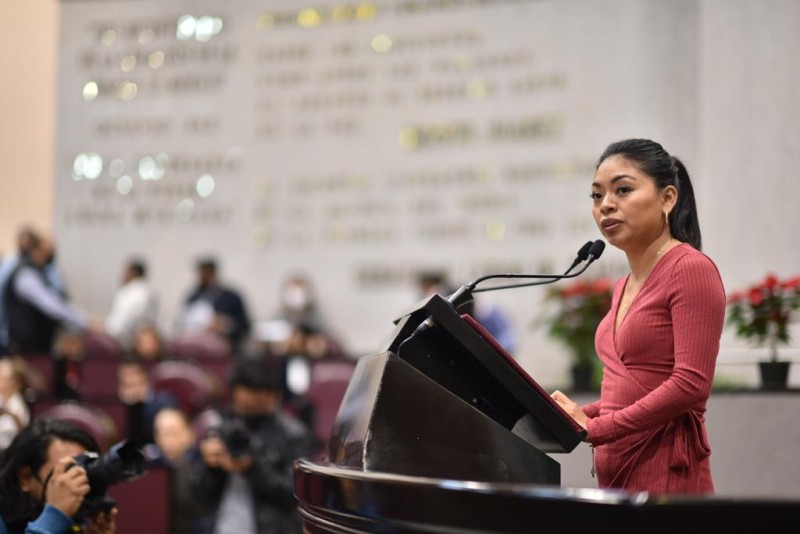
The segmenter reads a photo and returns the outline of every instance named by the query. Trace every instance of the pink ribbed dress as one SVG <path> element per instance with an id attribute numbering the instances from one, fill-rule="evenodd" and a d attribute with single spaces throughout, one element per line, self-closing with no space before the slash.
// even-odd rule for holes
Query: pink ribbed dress
<path id="1" fill-rule="evenodd" d="M 588 418 L 588 439 L 594 449 L 594 462 L 600 487 L 659 493 L 713 493 L 714 489 L 709 462 L 710 451 L 705 428 L 706 402 L 710 394 L 725 314 L 726 299 L 720 275 L 712 260 L 686 243 L 667 251 L 655 266 L 631 305 L 619 328 L 615 332 L 615 320 L 627 277 L 620 280 L 615 288 L 612 308 L 598 327 L 595 340 L 597 353 L 604 366 L 600 400 L 582 407 Z"/>

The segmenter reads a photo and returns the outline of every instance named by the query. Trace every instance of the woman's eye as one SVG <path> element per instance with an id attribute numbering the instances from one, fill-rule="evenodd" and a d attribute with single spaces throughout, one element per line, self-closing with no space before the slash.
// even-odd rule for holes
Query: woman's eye
<path id="1" fill-rule="evenodd" d="M 591 192 L 590 195 L 591 199 L 597 201 L 598 199 L 599 201 L 601 197 L 600 193 L 596 192 Z"/>
<path id="2" fill-rule="evenodd" d="M 620 194 L 625 194 L 631 191 L 632 189 L 628 186 L 620 186 L 617 191 Z"/>

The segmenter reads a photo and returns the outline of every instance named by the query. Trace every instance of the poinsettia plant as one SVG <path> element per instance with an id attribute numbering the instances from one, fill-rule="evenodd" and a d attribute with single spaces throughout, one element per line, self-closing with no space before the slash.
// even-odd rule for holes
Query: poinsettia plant
<path id="1" fill-rule="evenodd" d="M 770 356 L 773 361 L 778 359 L 777 348 L 778 344 L 788 344 L 790 340 L 789 324 L 796 320 L 800 309 L 800 275 L 781 280 L 773 274 L 768 274 L 761 282 L 754 284 L 747 289 L 733 292 L 728 296 L 728 315 L 727 324 L 735 328 L 737 336 L 750 339 L 760 346 L 767 345 L 770 349 Z"/>
<path id="2" fill-rule="evenodd" d="M 612 304 L 613 286 L 610 278 L 599 278 L 592 280 L 579 280 L 570 284 L 550 286 L 545 298 L 548 309 L 541 322 L 546 325 L 550 336 L 563 342 L 572 350 L 577 365 L 593 364 L 595 358 L 594 339 L 597 326 L 610 309 Z"/>

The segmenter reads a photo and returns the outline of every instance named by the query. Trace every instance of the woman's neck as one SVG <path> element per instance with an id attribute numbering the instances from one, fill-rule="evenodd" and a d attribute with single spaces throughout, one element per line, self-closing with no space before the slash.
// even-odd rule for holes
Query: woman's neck
<path id="1" fill-rule="evenodd" d="M 669 250 L 679 243 L 669 232 L 665 232 L 646 246 L 626 253 L 628 260 L 632 279 L 643 282 L 663 255 Z"/>

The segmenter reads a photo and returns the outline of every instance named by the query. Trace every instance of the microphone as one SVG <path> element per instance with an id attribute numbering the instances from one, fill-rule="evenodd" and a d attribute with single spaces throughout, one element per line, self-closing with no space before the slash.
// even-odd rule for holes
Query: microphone
<path id="1" fill-rule="evenodd" d="M 533 278 L 541 281 L 525 283 L 496 286 L 471 290 L 475 293 L 520 287 L 549 284 L 565 278 L 571 278 L 576 277 L 583 273 L 593 262 L 600 258 L 605 248 L 605 242 L 601 240 L 587 243 L 589 246 L 585 259 L 586 263 L 580 270 L 572 274 L 569 274 L 574 267 L 582 261 L 577 258 L 571 267 L 561 275 L 554 274 L 546 275 L 521 275 L 513 274 L 491 275 L 485 276 L 481 281 L 492 278 L 524 278 L 528 279 Z M 578 253 L 580 258 L 581 253 L 586 246 L 585 244 Z"/>
<path id="2" fill-rule="evenodd" d="M 527 274 L 492 274 L 477 278 L 469 284 L 462 286 L 445 299 L 457 310 L 461 306 L 473 301 L 473 293 L 520 287 L 553 283 L 564 278 L 571 278 L 579 276 L 595 261 L 600 258 L 605 247 L 605 242 L 600 240 L 586 242 L 578 252 L 573 264 L 562 274 L 531 275 Z M 477 285 L 484 281 L 496 278 L 527 279 L 536 279 L 536 282 L 496 286 L 476 290 Z M 428 317 L 401 343 L 400 347 L 420 333 L 434 325 L 434 318 Z M 577 272 L 569 274 L 575 267 L 585 260 L 584 266 Z"/>
<path id="3" fill-rule="evenodd" d="M 587 259 L 591 248 L 594 243 L 593 241 L 587 241 L 581 248 L 578 252 L 575 259 L 569 268 L 565 272 L 564 274 L 567 274 L 579 264 Z M 602 253 L 602 250 L 599 252 Z"/>

